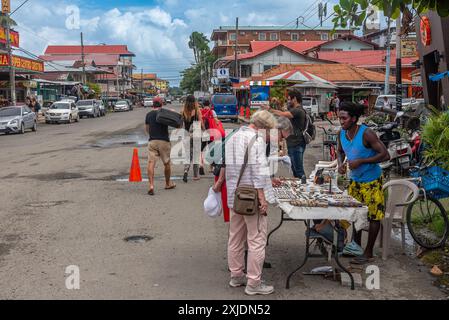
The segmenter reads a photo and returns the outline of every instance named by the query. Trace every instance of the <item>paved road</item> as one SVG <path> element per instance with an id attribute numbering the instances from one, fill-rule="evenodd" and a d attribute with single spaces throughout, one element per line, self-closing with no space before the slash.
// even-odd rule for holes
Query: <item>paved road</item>
<path id="1" fill-rule="evenodd" d="M 243 294 L 243 289 L 229 289 L 226 256 L 226 243 L 228 228 L 221 218 L 214 220 L 205 216 L 202 210 L 202 203 L 212 181 L 210 174 L 197 182 L 190 181 L 187 185 L 178 179 L 176 190 L 164 191 L 161 164 L 157 169 L 156 197 L 147 196 L 147 184 L 115 181 L 128 175 L 133 147 L 138 147 L 143 173 L 146 165 L 146 138 L 143 131 L 143 122 L 147 109 L 136 109 L 132 112 L 110 114 L 100 119 L 82 119 L 79 123 L 68 125 L 41 125 L 36 133 L 22 135 L 0 136 L 0 275 L 0 298 L 9 299 L 251 299 Z M 299 262 L 303 248 L 304 229 L 302 223 L 287 223 L 273 238 L 267 250 L 267 258 L 274 268 L 265 270 L 265 278 L 276 286 L 276 293 L 269 299 L 422 298 L 439 298 L 444 296 L 433 286 L 425 268 L 417 266 L 416 261 L 399 254 L 385 263 L 381 261 L 381 290 L 371 291 L 360 289 L 352 292 L 338 283 L 318 277 L 297 275 L 290 290 L 284 288 L 285 277 Z M 68 290 L 65 285 L 65 270 L 68 265 L 80 266 L 81 290 Z M 308 171 L 320 157 L 320 148 L 309 148 L 305 157 Z M 122 239 L 134 235 L 147 235 L 152 239 L 144 243 L 129 243 Z M 273 209 L 270 213 L 269 229 L 277 224 L 279 213 Z M 174 171 L 175 178 L 180 179 L 183 167 L 175 166 Z M 310 263 L 310 267 L 327 263 L 318 261 Z"/>

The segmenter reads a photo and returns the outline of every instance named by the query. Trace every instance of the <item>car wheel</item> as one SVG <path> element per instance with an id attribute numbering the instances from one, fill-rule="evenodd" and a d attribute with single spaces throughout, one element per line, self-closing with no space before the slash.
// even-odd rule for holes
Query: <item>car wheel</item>
<path id="1" fill-rule="evenodd" d="M 35 121 L 32 128 L 32 131 L 35 132 L 37 131 L 37 122 Z"/>
<path id="2" fill-rule="evenodd" d="M 75 122 L 79 122 L 80 118 L 80 117 L 78 114 L 75 120 Z"/>
<path id="3" fill-rule="evenodd" d="M 68 122 L 69 124 L 72 123 L 72 117 L 70 114 Z"/>
<path id="4" fill-rule="evenodd" d="M 25 133 L 25 127 L 23 123 L 22 123 L 20 128 L 20 132 L 18 133 L 23 134 Z"/>
<path id="5" fill-rule="evenodd" d="M 45 122 L 46 124 L 50 124 L 51 122 L 47 120 Z"/>

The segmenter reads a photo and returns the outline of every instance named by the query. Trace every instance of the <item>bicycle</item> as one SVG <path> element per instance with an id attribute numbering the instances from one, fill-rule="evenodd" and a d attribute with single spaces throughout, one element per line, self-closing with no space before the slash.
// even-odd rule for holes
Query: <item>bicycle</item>
<path id="1" fill-rule="evenodd" d="M 434 166 L 430 167 L 431 164 L 420 167 L 413 167 L 411 174 L 412 178 L 406 179 L 413 181 L 419 189 L 420 193 L 418 198 L 407 206 L 406 219 L 407 226 L 410 233 L 415 242 L 427 249 L 435 249 L 443 247 L 449 235 L 449 223 L 446 210 L 439 200 L 445 198 L 449 197 L 449 172 L 439 167 Z"/>

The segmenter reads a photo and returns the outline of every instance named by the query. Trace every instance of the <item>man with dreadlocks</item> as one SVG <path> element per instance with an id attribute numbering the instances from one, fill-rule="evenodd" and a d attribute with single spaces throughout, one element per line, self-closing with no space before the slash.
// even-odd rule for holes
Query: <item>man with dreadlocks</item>
<path id="1" fill-rule="evenodd" d="M 368 240 L 366 248 L 363 256 L 357 257 L 351 262 L 361 264 L 369 262 L 373 260 L 373 249 L 380 227 L 380 222 L 384 216 L 384 195 L 382 189 L 382 169 L 378 163 L 389 160 L 390 156 L 384 144 L 380 141 L 375 132 L 364 125 L 359 125 L 358 121 L 364 112 L 364 106 L 349 102 L 344 102 L 340 104 L 339 117 L 340 123 L 342 128 L 338 137 L 338 170 L 340 174 L 346 174 L 346 166 L 343 161 L 345 157 L 350 170 L 350 179 L 349 194 L 361 202 L 368 206 L 368 217 L 369 223 Z M 361 239 L 362 231 L 360 230 L 355 235 L 354 239 L 357 244 L 361 245 Z"/>

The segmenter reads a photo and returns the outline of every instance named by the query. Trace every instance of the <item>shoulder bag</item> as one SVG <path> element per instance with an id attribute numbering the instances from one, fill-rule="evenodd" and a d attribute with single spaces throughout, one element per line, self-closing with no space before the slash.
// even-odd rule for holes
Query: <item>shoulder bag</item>
<path id="1" fill-rule="evenodd" d="M 242 166 L 234 195 L 234 204 L 233 208 L 235 213 L 242 215 L 247 215 L 249 216 L 257 214 L 259 211 L 259 202 L 258 193 L 257 189 L 251 186 L 240 186 L 240 182 L 248 163 L 249 153 L 250 148 L 252 147 L 257 138 L 256 134 L 251 140 L 247 148 L 245 153 L 244 162 Z"/>

